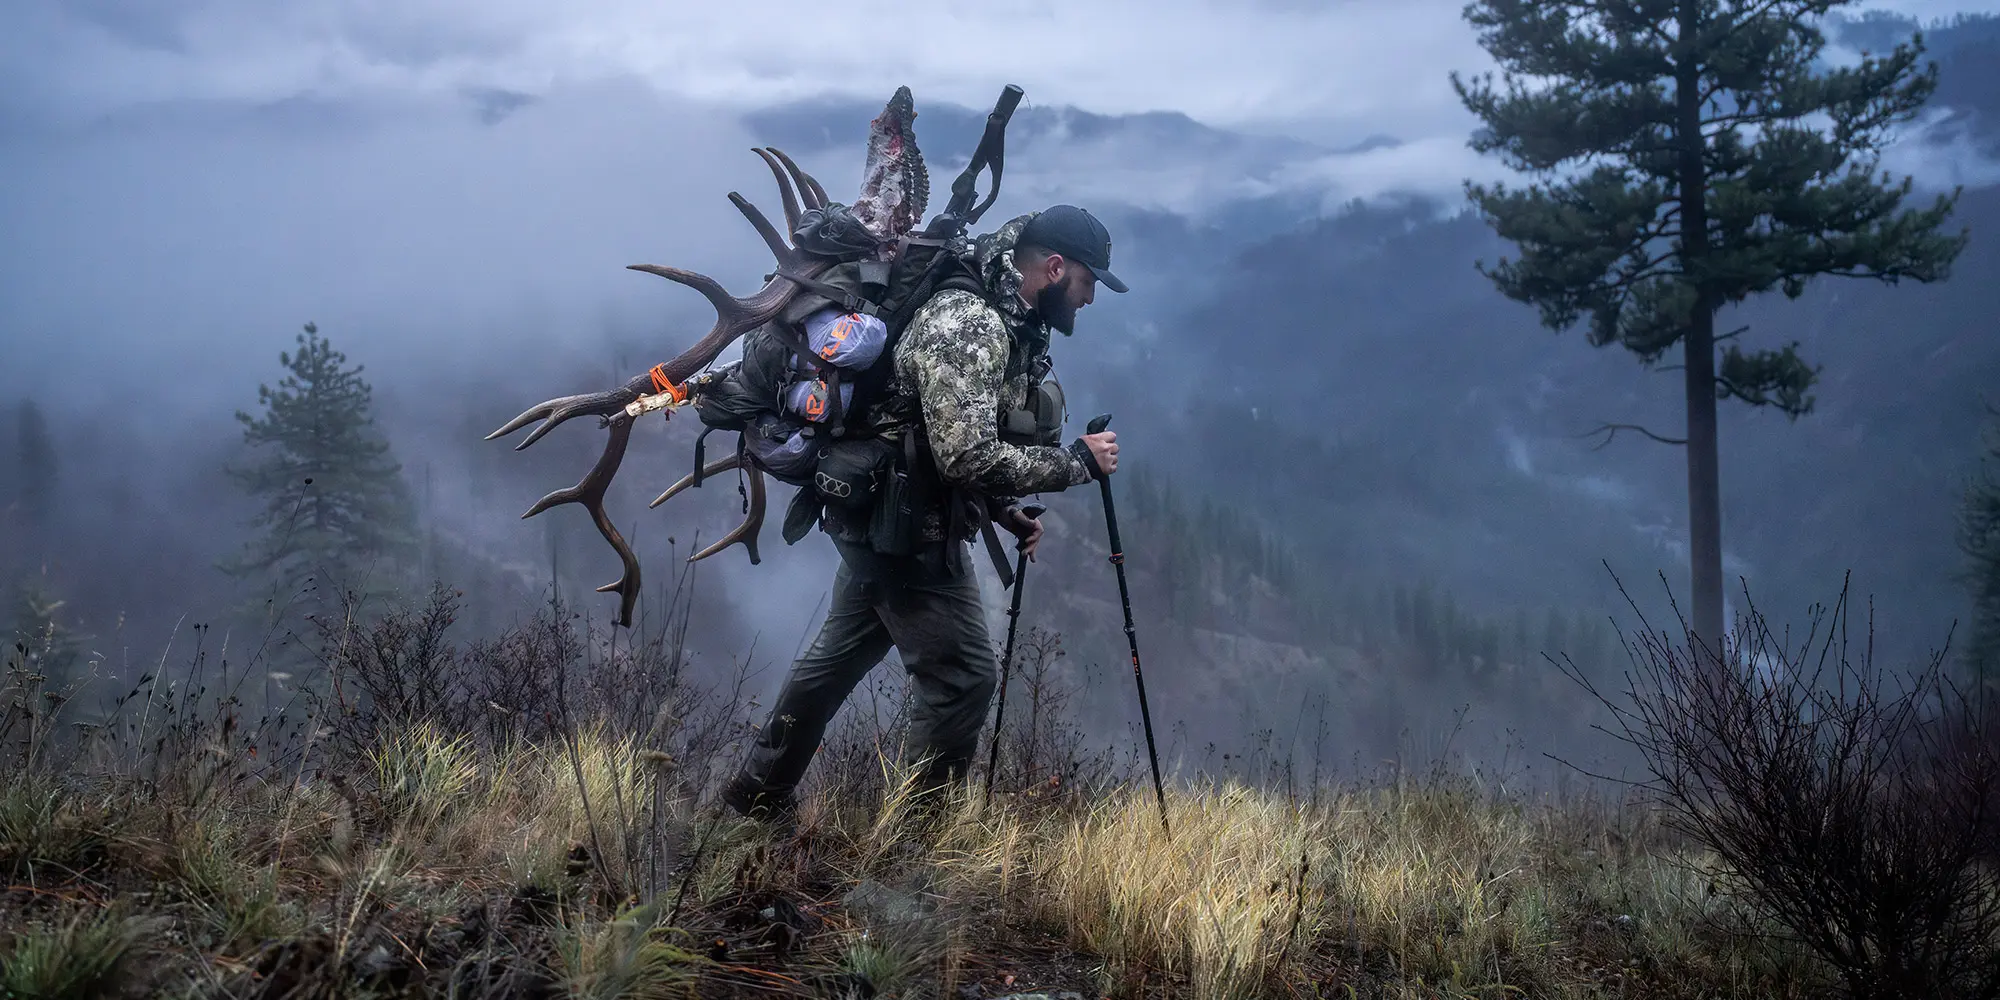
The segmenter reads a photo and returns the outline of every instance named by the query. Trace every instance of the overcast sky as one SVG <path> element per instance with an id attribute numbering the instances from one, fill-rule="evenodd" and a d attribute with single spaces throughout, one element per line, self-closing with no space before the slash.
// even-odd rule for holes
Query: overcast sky
<path id="1" fill-rule="evenodd" d="M 1410 190 L 1454 197 L 1463 179 L 1495 168 L 1465 147 L 1471 121 L 1450 89 L 1449 74 L 1489 65 L 1454 0 L 991 0 L 981 2 L 576 0 L 0 0 L 0 402 L 31 395 L 73 406 L 140 388 L 139 406 L 104 408 L 110 421 L 128 421 L 132 453 L 172 459 L 177 441 L 232 441 L 231 410 L 251 407 L 302 323 L 311 319 L 375 379 L 379 400 L 439 399 L 485 428 L 543 397 L 612 385 L 687 344 L 712 318 L 694 293 L 624 268 L 642 260 L 693 267 L 748 291 L 771 259 L 722 195 L 734 189 L 775 207 L 742 113 L 804 98 L 838 96 L 878 102 L 906 83 L 919 102 L 987 107 L 1004 83 L 1025 86 L 1030 103 L 1110 114 L 1175 110 L 1207 125 L 1340 146 L 1387 134 L 1401 144 L 1256 168 L 1209 149 L 1165 165 L 1110 142 L 1010 148 L 1007 189 L 989 220 L 1055 201 L 1109 197 L 1181 211 L 1258 184 L 1313 192 L 1327 203 Z M 1099 299 L 1063 361 L 1145 327 L 1116 313 L 1165 298 L 1133 273 L 1134 295 Z M 2000 0 L 1885 0 L 1868 5 L 1928 19 L 2000 8 Z M 861 167 L 851 148 L 808 163 L 840 198 Z M 508 524 L 533 496 L 484 498 Z M 610 358 L 610 330 L 653 353 Z M 828 558 L 766 541 L 770 561 Z M 581 429 L 549 448 L 595 448 Z M 1084 383 L 1071 411 L 1100 411 Z M 514 109 L 497 125 L 481 119 L 480 107 Z M 781 573 L 743 577 L 768 589 Z M 788 647 L 800 624 L 777 629 Z M 456 421 L 435 434 L 464 436 Z"/>
<path id="2" fill-rule="evenodd" d="M 0 334 L 55 351 L 0 369 L 0 391 L 72 376 L 74 364 L 102 359 L 117 331 L 133 331 L 121 370 L 150 370 L 195 393 L 241 381 L 216 365 L 223 351 L 265 366 L 303 319 L 382 338 L 367 351 L 387 371 L 427 350 L 461 360 L 468 337 L 490 346 L 504 327 L 585 351 L 606 324 L 700 303 L 622 268 L 633 261 L 695 262 L 735 288 L 765 267 L 762 249 L 720 195 L 733 188 L 768 199 L 741 112 L 827 94 L 878 101 L 904 83 L 926 101 L 986 107 L 1005 82 L 1025 86 L 1030 102 L 1109 114 L 1170 109 L 1210 125 L 1340 144 L 1386 133 L 1403 145 L 1276 166 L 1259 183 L 1322 191 L 1328 204 L 1407 189 L 1454 196 L 1462 179 L 1498 169 L 1465 147 L 1470 120 L 1449 90 L 1448 73 L 1487 65 L 1456 0 L 1143 0 L 699 3 L 675 0 L 7 0 L 0 2 L 0 177 Z M 1182 211 L 1245 184 L 1238 162 L 1199 152 L 1180 165 L 1080 144 L 1055 164 L 1017 156 L 1000 213 L 1060 200 L 1112 197 Z M 1926 18 L 2000 7 L 2000 0 L 1899 0 L 1873 4 Z M 474 108 L 528 98 L 503 128 L 484 128 Z M 842 158 L 822 172 L 832 186 L 859 166 Z"/>
<path id="3" fill-rule="evenodd" d="M 1210 124 L 1327 133 L 1430 135 L 1460 115 L 1445 74 L 1485 64 L 1457 0 L 989 0 L 974 4 L 872 0 L 711 3 L 649 0 L 184 0 L 11 0 L 0 7 L 0 61 L 5 101 L 16 114 L 69 116 L 164 100 L 195 98 L 258 102 L 306 94 L 356 100 L 488 88 L 538 94 L 557 84 L 638 77 L 666 94 L 739 109 L 834 92 L 875 98 L 906 82 L 923 98 L 983 106 L 1005 82 L 1025 85 L 1032 99 L 1108 113 L 1173 109 Z M 2000 7 L 2000 0 L 1878 0 L 1867 5 L 1927 18 Z"/>

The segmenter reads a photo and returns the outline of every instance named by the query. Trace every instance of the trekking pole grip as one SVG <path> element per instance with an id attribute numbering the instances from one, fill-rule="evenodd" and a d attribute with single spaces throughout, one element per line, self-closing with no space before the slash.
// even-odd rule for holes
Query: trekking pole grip
<path id="1" fill-rule="evenodd" d="M 1037 520 L 1047 511 L 1046 505 L 1039 502 L 1031 501 L 1020 505 L 1019 510 L 1020 514 L 1030 520 Z M 1017 549 L 1023 548 L 1027 542 L 1024 538 L 1017 542 Z M 1020 576 L 1017 571 L 1017 581 Z"/>
<path id="2" fill-rule="evenodd" d="M 1110 483 L 1110 474 L 1103 473 L 1100 468 L 1099 483 L 1106 515 L 1108 538 L 1111 550 L 1110 561 L 1114 564 L 1122 564 L 1124 558 L 1115 515 L 1115 511 Z M 1111 413 L 1104 413 L 1093 418 L 1086 427 L 1086 434 L 1100 433 L 1107 429 L 1112 417 Z"/>

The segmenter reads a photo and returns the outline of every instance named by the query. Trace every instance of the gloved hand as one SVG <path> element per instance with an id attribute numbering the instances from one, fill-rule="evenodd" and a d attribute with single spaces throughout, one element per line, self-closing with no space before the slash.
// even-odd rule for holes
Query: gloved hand
<path id="1" fill-rule="evenodd" d="M 1046 510 L 1046 506 L 1036 501 L 1025 504 L 1007 506 L 1002 524 L 1017 537 L 1017 549 L 1028 556 L 1030 561 L 1034 561 L 1036 548 L 1044 532 L 1040 518 Z"/>
<path id="2" fill-rule="evenodd" d="M 1091 473 L 1094 479 L 1103 480 L 1116 471 L 1118 463 L 1118 447 L 1116 443 L 1116 432 L 1106 431 L 1086 434 L 1078 438 L 1067 449 L 1080 460 Z"/>

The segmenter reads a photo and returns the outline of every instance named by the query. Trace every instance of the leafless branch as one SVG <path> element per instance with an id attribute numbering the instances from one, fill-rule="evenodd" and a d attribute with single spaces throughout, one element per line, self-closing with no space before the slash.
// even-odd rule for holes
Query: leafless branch
<path id="1" fill-rule="evenodd" d="M 1619 423 L 1607 423 L 1575 437 L 1586 438 L 1602 434 L 1605 439 L 1591 449 L 1600 450 L 1610 444 L 1618 431 L 1629 430 L 1643 435 L 1657 442 L 1672 445 L 1686 445 L 1686 439 L 1668 437 L 1656 433 L 1640 425 Z"/>

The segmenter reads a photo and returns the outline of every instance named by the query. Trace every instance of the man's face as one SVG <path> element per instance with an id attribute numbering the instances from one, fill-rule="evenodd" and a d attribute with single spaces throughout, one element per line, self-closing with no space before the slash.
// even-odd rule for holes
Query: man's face
<path id="1" fill-rule="evenodd" d="M 1067 335 L 1074 333 L 1074 322 L 1077 312 L 1094 301 L 1096 278 L 1085 266 L 1056 257 L 1051 257 L 1046 264 L 1061 271 L 1061 279 L 1047 284 L 1036 296 L 1036 309 L 1041 318 L 1051 327 Z"/>

